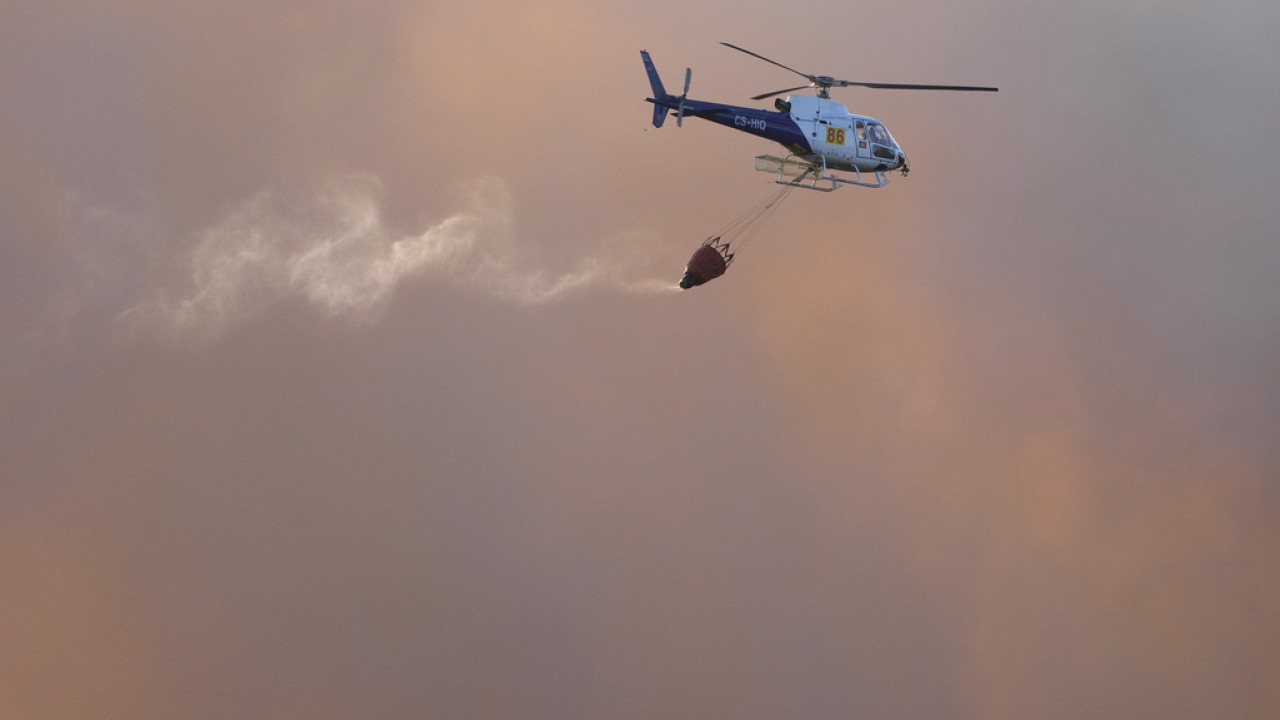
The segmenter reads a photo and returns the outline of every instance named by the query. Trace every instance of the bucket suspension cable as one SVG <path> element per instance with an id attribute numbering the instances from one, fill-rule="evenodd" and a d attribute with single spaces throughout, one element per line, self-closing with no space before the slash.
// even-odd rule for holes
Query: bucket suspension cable
<path id="1" fill-rule="evenodd" d="M 723 274 L 734 258 L 735 252 L 740 250 L 749 242 L 795 187 L 788 185 L 778 190 L 706 239 L 690 259 L 679 285 L 685 289 L 702 284 Z"/>
<path id="2" fill-rule="evenodd" d="M 759 231 L 770 217 L 790 194 L 795 186 L 785 186 L 776 191 L 719 230 L 712 238 L 717 238 L 724 244 L 734 243 L 734 250 L 741 250 Z"/>

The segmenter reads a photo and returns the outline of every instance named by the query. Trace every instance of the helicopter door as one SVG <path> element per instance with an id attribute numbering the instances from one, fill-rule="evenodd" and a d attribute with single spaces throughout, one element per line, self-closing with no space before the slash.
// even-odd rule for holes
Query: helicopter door
<path id="1" fill-rule="evenodd" d="M 868 144 L 868 140 L 866 123 L 861 120 L 855 120 L 856 157 L 860 159 L 869 159 L 872 155 Z"/>
<path id="2" fill-rule="evenodd" d="M 820 132 L 823 127 L 823 123 L 820 118 L 820 110 L 815 109 L 812 115 L 800 121 L 803 122 L 802 129 L 807 130 L 810 140 L 810 145 L 816 147 Z"/>

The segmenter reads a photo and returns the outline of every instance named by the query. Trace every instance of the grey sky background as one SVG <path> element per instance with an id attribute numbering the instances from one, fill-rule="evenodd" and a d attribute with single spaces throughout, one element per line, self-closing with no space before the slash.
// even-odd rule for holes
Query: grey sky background
<path id="1" fill-rule="evenodd" d="M 533 3 L 16 2 L 0 10 L 0 716 L 19 718 L 928 717 L 995 718 L 1274 717 L 1280 710 L 1280 528 L 1280 207 L 1280 9 L 1261 3 L 839 3 L 546 1 Z M 999 95 L 840 92 L 850 109 L 883 119 L 912 159 L 913 174 L 881 190 L 794 194 L 721 280 L 682 294 L 671 289 L 698 242 L 773 191 L 751 161 L 768 143 L 695 120 L 654 130 L 639 49 L 647 48 L 672 87 L 693 67 L 692 97 L 736 103 L 793 81 L 786 72 L 718 46 L 729 40 L 803 70 L 859 80 L 999 85 Z"/>

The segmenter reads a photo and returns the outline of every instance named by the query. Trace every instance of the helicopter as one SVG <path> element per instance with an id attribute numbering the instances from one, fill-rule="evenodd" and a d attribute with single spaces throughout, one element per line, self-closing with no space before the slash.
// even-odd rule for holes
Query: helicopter
<path id="1" fill-rule="evenodd" d="M 897 170 L 905 177 L 911 169 L 905 153 L 881 121 L 868 116 L 851 114 L 844 103 L 830 99 L 829 89 L 853 86 L 880 89 L 929 90 L 984 92 L 998 92 L 996 87 L 859 82 L 837 79 L 831 76 L 804 73 L 762 55 L 723 41 L 725 46 L 760 59 L 805 78 L 808 84 L 753 96 L 753 101 L 774 97 L 774 110 L 749 108 L 688 98 L 692 69 L 686 68 L 683 92 L 677 96 L 666 91 L 649 53 L 642 49 L 641 56 L 654 94 L 646 101 L 654 104 L 653 125 L 659 129 L 670 114 L 675 113 L 677 126 L 681 126 L 685 117 L 696 117 L 779 143 L 789 152 L 786 156 L 762 155 L 756 158 L 756 170 L 777 173 L 776 183 L 828 192 L 845 185 L 879 188 L 889 184 L 885 172 Z M 789 95 L 784 99 L 777 96 L 816 87 L 817 95 Z M 843 177 L 830 171 L 853 173 L 853 177 Z M 864 179 L 863 173 L 870 173 L 876 180 Z"/>

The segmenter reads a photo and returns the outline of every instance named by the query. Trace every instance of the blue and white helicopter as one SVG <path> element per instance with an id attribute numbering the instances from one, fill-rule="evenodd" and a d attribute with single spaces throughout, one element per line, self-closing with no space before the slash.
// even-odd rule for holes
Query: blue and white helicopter
<path id="1" fill-rule="evenodd" d="M 817 95 L 789 95 L 786 99 L 776 98 L 774 111 L 696 100 L 687 98 L 692 69 L 686 69 L 683 92 L 678 97 L 666 91 L 648 52 L 640 51 L 654 94 L 647 101 L 654 104 L 653 126 L 661 127 L 669 114 L 675 112 L 677 125 L 687 116 L 700 118 L 777 142 L 789 152 L 786 156 L 761 155 L 756 158 L 756 170 L 778 173 L 777 183 L 830 192 L 845 184 L 877 188 L 888 184 L 884 172 L 898 169 L 904 176 L 910 171 L 906 155 L 882 123 L 872 117 L 850 114 L 845 104 L 829 99 L 829 88 L 854 86 L 881 89 L 934 90 L 996 92 L 994 87 L 857 82 L 837 79 L 830 76 L 803 73 L 766 57 L 729 43 L 721 44 L 768 62 L 805 78 L 809 84 L 756 95 L 752 100 L 760 100 L 808 88 L 817 88 Z M 832 174 L 832 170 L 855 174 L 851 179 Z M 863 178 L 863 173 L 874 174 L 875 182 Z"/>

